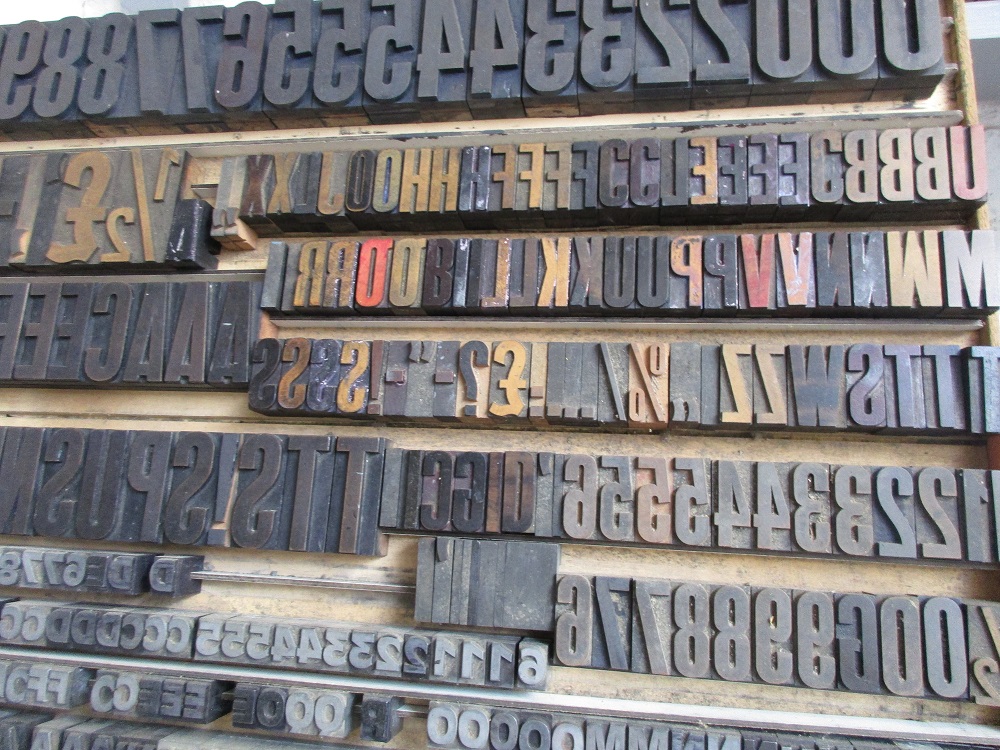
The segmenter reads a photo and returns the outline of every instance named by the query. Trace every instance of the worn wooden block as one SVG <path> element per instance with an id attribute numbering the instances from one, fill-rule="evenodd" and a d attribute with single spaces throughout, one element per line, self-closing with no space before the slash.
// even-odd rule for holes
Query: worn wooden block
<path id="1" fill-rule="evenodd" d="M 581 9 L 580 46 L 579 56 L 580 86 L 578 94 L 580 114 L 586 115 L 630 110 L 634 101 L 633 80 L 636 31 L 636 9 L 634 0 L 583 0 Z"/>
<path id="2" fill-rule="evenodd" d="M 887 412 L 887 425 L 902 430 L 921 430 L 926 426 L 925 413 L 925 401 L 923 383 L 923 365 L 920 348 L 906 345 L 886 345 L 883 350 L 886 359 L 885 374 L 885 381 Z"/>
<path id="3" fill-rule="evenodd" d="M 521 0 L 490 0 L 474 4 L 474 22 L 469 57 L 470 76 L 467 97 L 468 107 L 474 118 L 495 118 L 523 116 L 524 110 L 521 101 L 523 71 L 521 53 L 524 44 L 525 26 L 525 2 Z"/>
<path id="4" fill-rule="evenodd" d="M 419 104 L 416 94 L 416 79 L 415 70 L 419 40 L 418 36 L 421 19 L 418 10 L 409 4 L 391 0 L 371 6 L 370 23 L 364 68 L 364 106 L 370 120 L 379 123 L 403 122 L 419 119 Z"/>
<path id="5" fill-rule="evenodd" d="M 668 344 L 652 344 L 647 346 L 630 342 L 628 409 L 629 422 L 630 426 L 664 427 L 669 421 L 669 367 L 670 353 Z"/>
<path id="6" fill-rule="evenodd" d="M 915 527 L 918 550 L 921 558 L 949 560 L 965 558 L 967 547 L 962 533 L 961 504 L 959 498 L 959 487 L 955 472 L 941 467 L 926 467 L 916 471 L 917 506 L 915 510 Z"/>
<path id="7" fill-rule="evenodd" d="M 717 398 L 720 411 L 720 421 L 724 424 L 750 424 L 753 420 L 754 407 L 753 368 L 753 347 L 749 344 L 722 344 L 721 349 L 721 367 L 719 379 L 719 393 Z"/>
<path id="8" fill-rule="evenodd" d="M 713 482 L 716 495 L 716 500 L 713 516 L 713 524 L 716 529 L 717 545 L 727 549 L 754 549 L 756 536 L 753 526 L 753 510 L 756 497 L 756 465 L 750 462 L 715 461 Z"/>
<path id="9" fill-rule="evenodd" d="M 522 97 L 525 113 L 529 116 L 559 116 L 579 114 L 577 71 L 577 59 L 580 36 L 579 3 L 575 0 L 527 0 L 525 17 L 524 78 Z"/>
<path id="10" fill-rule="evenodd" d="M 787 351 L 790 367 L 789 394 L 789 426 L 838 427 L 844 426 L 846 417 L 844 384 L 845 380 L 845 350 L 843 346 L 834 345 L 829 347 L 807 346 L 788 346 Z"/>
<path id="11" fill-rule="evenodd" d="M 593 633 L 593 653 L 591 667 L 628 671 L 631 663 L 632 596 L 630 579 L 624 578 L 594 577 L 593 583 L 596 606 L 594 610 Z"/>
<path id="12" fill-rule="evenodd" d="M 692 31 L 692 55 L 693 77 L 692 106 L 718 106 L 723 104 L 745 107 L 749 100 L 752 82 L 751 60 L 748 50 L 751 43 L 751 19 L 749 5 L 741 2 L 724 4 L 710 0 L 692 3 L 693 14 Z"/>
<path id="13" fill-rule="evenodd" d="M 498 575 L 497 600 L 494 621 L 497 627 L 519 630 L 551 631 L 553 625 L 553 608 L 556 586 L 556 576 L 559 560 L 559 545 L 542 542 L 511 542 L 502 543 L 504 559 L 502 574 Z"/>
<path id="14" fill-rule="evenodd" d="M 690 100 L 691 60 L 691 10 L 689 4 L 662 3 L 655 0 L 641 0 L 637 5 L 635 57 L 635 106 L 640 111 L 687 110 Z"/>
<path id="15" fill-rule="evenodd" d="M 878 633 L 878 617 L 875 597 L 863 594 L 846 594 L 836 598 L 836 643 L 839 672 L 839 684 L 844 688 L 855 692 L 882 693 L 881 670 L 878 655 L 879 644 Z"/>
<path id="16" fill-rule="evenodd" d="M 916 487 L 911 470 L 899 467 L 884 467 L 877 470 L 875 477 L 875 484 L 873 521 L 874 537 L 877 544 L 878 556 L 885 557 L 915 559 L 917 555 L 915 524 Z"/>
<path id="17" fill-rule="evenodd" d="M 635 579 L 633 583 L 633 604 L 631 657 L 630 672 L 668 675 L 672 673 L 672 662 L 673 614 L 670 583 L 666 581 Z"/>

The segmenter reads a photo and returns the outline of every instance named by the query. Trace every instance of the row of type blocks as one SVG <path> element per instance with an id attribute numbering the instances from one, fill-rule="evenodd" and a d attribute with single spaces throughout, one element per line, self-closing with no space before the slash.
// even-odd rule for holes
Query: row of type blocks
<path id="1" fill-rule="evenodd" d="M 248 406 L 254 411 L 269 416 L 339 417 L 400 423 L 464 423 L 470 425 L 570 425 L 646 431 L 674 429 L 741 430 L 817 429 L 900 434 L 996 434 L 1000 429 L 1000 347 L 856 343 L 847 345 L 651 343 L 647 341 L 586 343 L 574 341 L 399 341 L 296 338 L 259 340 L 253 347 Z"/>
<path id="2" fill-rule="evenodd" d="M 48 600 L 5 600 L 0 618 L 0 642 L 7 645 L 81 653 L 275 669 L 510 690 L 544 689 L 548 678 L 549 648 L 546 642 L 516 635 L 408 629 L 336 622 L 223 614 L 195 611 L 65 603 Z M 554 591 L 555 571 L 551 569 L 548 588 Z"/>
<path id="3" fill-rule="evenodd" d="M 468 144 L 415 146 L 401 140 L 389 148 L 226 157 L 221 162 L 211 235 L 225 242 L 241 225 L 262 236 L 353 231 L 458 231 L 462 229 L 561 229 L 600 225 L 710 224 L 787 220 L 902 221 L 912 217 L 962 219 L 984 201 L 988 190 L 984 131 L 980 125 L 739 135 L 702 135 L 660 139 L 529 142 L 472 146 Z"/>
<path id="4" fill-rule="evenodd" d="M 0 119 L 14 125 L 52 125 L 83 120 L 97 123 L 168 115 L 181 120 L 225 120 L 225 112 L 250 125 L 249 113 L 306 115 L 326 124 L 581 114 L 700 107 L 719 99 L 734 106 L 806 99 L 814 92 L 836 92 L 865 101 L 876 89 L 898 98 L 928 96 L 946 72 L 941 10 L 933 1 L 854 0 L 847 9 L 830 2 L 801 2 L 787 9 L 773 0 L 721 4 L 716 0 L 698 0 L 678 7 L 594 0 L 555 5 L 549 0 L 466 0 L 321 3 L 308 0 L 285 0 L 272 6 L 250 1 L 233 8 L 214 7 L 142 11 L 135 16 L 113 13 L 94 19 L 71 17 L 47 23 L 28 21 L 2 29 L 7 42 L 0 57 Z"/>
<path id="5" fill-rule="evenodd" d="M 0 526 L 5 534 L 136 543 L 262 549 L 375 556 L 386 553 L 386 533 L 458 534 L 505 538 L 508 542 L 538 540 L 752 553 L 983 565 L 1000 564 L 1000 472 L 927 466 L 868 466 L 805 462 L 739 461 L 669 455 L 599 455 L 521 451 L 493 452 L 405 449 L 375 438 L 246 433 L 157 432 L 10 427 L 3 430 L 0 451 Z M 7 546 L 0 557 L 0 585 L 120 592 L 119 579 L 144 588 L 147 575 L 111 576 L 104 564 L 82 562 L 101 554 Z M 169 555 L 152 560 L 148 580 L 153 591 L 183 595 L 196 591 L 197 556 Z M 475 559 L 495 561 L 480 573 L 491 586 L 514 585 L 497 577 L 507 556 L 493 543 L 462 554 L 461 576 Z M 525 598 L 517 589 L 486 600 L 482 622 L 517 622 L 500 605 Z M 455 608 L 454 618 L 475 617 L 468 602 Z M 452 622 L 451 605 L 442 606 L 434 622 Z M 433 555 L 455 559 L 446 546 Z M 509 564 L 521 565 L 519 554 Z"/>
<path id="6" fill-rule="evenodd" d="M 994 231 L 926 230 L 710 234 L 574 235 L 486 238 L 444 238 L 426 237 L 317 240 L 290 243 L 272 242 L 260 305 L 267 311 L 307 316 L 401 314 L 438 315 L 767 316 L 982 315 L 1000 307 L 1000 255 Z"/>

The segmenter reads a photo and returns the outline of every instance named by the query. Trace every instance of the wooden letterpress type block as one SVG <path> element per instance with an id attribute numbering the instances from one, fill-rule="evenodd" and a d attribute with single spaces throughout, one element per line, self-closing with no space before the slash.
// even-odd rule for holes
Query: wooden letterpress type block
<path id="1" fill-rule="evenodd" d="M 784 347 L 779 345 L 768 345 L 758 344 L 753 347 L 753 388 L 752 397 L 753 419 L 755 424 L 773 425 L 777 430 L 788 424 L 788 373 Z"/>
<path id="2" fill-rule="evenodd" d="M 44 380 L 51 352 L 61 293 L 61 283 L 34 283 L 29 289 L 22 320 L 17 352 L 14 358 L 13 374 L 14 380 L 27 381 L 39 381 Z"/>
<path id="3" fill-rule="evenodd" d="M 597 540 L 601 538 L 597 531 L 598 517 L 598 491 L 599 471 L 596 458 L 592 456 L 580 455 L 567 455 L 561 457 L 555 467 L 557 472 L 554 484 L 553 505 L 553 534 L 561 537 L 565 536 L 580 540 Z"/>
<path id="4" fill-rule="evenodd" d="M 526 310 L 536 310 L 539 296 L 539 261 L 538 242 L 534 239 L 528 239 L 522 240 L 516 239 L 511 241 L 511 251 L 509 273 L 509 308 L 516 313 L 522 313 Z"/>
<path id="5" fill-rule="evenodd" d="M 1000 702 L 1000 680 L 993 666 L 1000 658 L 1000 606 L 992 602 L 965 600 L 965 606 L 967 619 L 968 669 L 972 674 L 969 684 L 971 700 L 980 705 L 995 706 Z"/>
<path id="6" fill-rule="evenodd" d="M 89 313 L 92 308 L 93 285 L 87 284 L 68 283 L 62 285 L 56 316 L 53 322 L 53 334 L 45 380 L 77 382 L 83 379 L 83 365 L 84 349 Z"/>
<path id="7" fill-rule="evenodd" d="M 836 686 L 837 672 L 836 640 L 839 634 L 834 595 L 824 592 L 794 592 L 795 608 L 794 647 L 792 653 L 795 660 L 796 684 L 817 689 L 830 689 Z"/>
<path id="8" fill-rule="evenodd" d="M 368 556 L 380 556 L 385 554 L 387 541 L 378 528 L 378 503 L 382 487 L 384 444 L 381 439 L 338 437 L 335 451 L 347 457 L 338 457 L 338 469 L 334 478 L 335 486 L 343 486 L 343 513 L 340 523 L 338 539 L 334 541 L 332 533 L 328 534 L 326 550 L 347 554 L 356 554 Z"/>
<path id="9" fill-rule="evenodd" d="M 406 367 L 407 373 L 404 413 L 408 419 L 430 421 L 434 411 L 434 381 L 436 366 L 435 341 L 415 341 L 410 343 L 409 360 Z"/>
<path id="10" fill-rule="evenodd" d="M 962 484 L 961 494 L 964 522 L 963 535 L 966 541 L 967 559 L 971 562 L 989 562 L 997 557 L 996 540 L 993 531 L 997 526 L 998 516 L 995 498 L 1000 485 L 1000 476 L 995 472 L 991 472 L 963 469 L 960 473 Z"/>
<path id="11" fill-rule="evenodd" d="M 451 619 L 452 589 L 451 583 L 454 575 L 455 551 L 455 540 L 439 537 L 435 539 L 433 577 L 433 592 L 431 608 L 431 622 L 448 623 Z"/>
<path id="12" fill-rule="evenodd" d="M 436 341 L 434 360 L 434 369 L 431 388 L 431 415 L 436 419 L 442 421 L 455 421 L 459 418 L 456 410 L 459 366 L 458 357 L 460 343 L 456 341 Z"/>
<path id="13" fill-rule="evenodd" d="M 337 412 L 336 396 L 337 386 L 341 379 L 341 368 L 340 361 L 342 350 L 340 341 L 328 339 L 319 339 L 312 342 L 308 368 L 305 402 L 305 411 L 311 414 L 333 414 Z"/>
<path id="14" fill-rule="evenodd" d="M 740 220 L 746 215 L 748 203 L 748 142 L 746 136 L 723 136 L 718 139 L 716 153 L 718 173 L 718 215 L 720 220 L 727 221 Z"/>
<path id="15" fill-rule="evenodd" d="M 711 662 L 715 674 L 726 681 L 751 681 L 751 645 L 747 636 L 751 619 L 750 588 L 731 585 L 715 587 L 711 594 L 712 624 L 718 634 L 713 645 Z"/>
<path id="16" fill-rule="evenodd" d="M 902 431 L 920 431 L 926 426 L 923 375 L 923 366 L 920 347 L 913 345 L 886 345 L 883 349 L 886 360 L 885 375 L 885 385 L 887 412 L 887 426 Z"/>
<path id="17" fill-rule="evenodd" d="M 792 512 L 793 489 L 792 484 L 792 466 L 788 464 L 776 464 L 769 462 L 757 462 L 755 469 L 755 484 L 756 490 L 753 519 L 753 524 L 756 530 L 756 549 L 785 552 L 798 551 L 793 543 Z M 802 513 L 803 518 L 807 518 L 807 513 Z"/>
<path id="18" fill-rule="evenodd" d="M 796 508 L 792 529 L 793 551 L 799 550 L 816 554 L 829 554 L 833 551 L 832 540 L 835 532 L 832 499 L 831 469 L 827 464 L 811 463 L 786 465 L 781 469 L 790 472 L 792 500 Z"/>
<path id="19" fill-rule="evenodd" d="M 712 544 L 712 527 L 710 523 L 714 504 L 712 492 L 712 468 L 707 460 L 693 458 L 675 458 L 672 465 L 670 477 L 672 483 L 677 489 L 674 500 L 674 510 L 676 521 L 674 525 L 674 532 L 678 544 L 691 547 L 705 547 Z"/>
<path id="20" fill-rule="evenodd" d="M 419 9 L 395 0 L 388 0 L 371 6 L 370 24 L 364 68 L 364 92 L 363 105 L 370 121 L 382 124 L 420 120 L 419 103 L 416 93 L 416 71 L 419 26 L 421 21 Z"/>
<path id="21" fill-rule="evenodd" d="M 260 111 L 262 105 L 261 86 L 263 74 L 265 49 L 270 13 L 262 4 L 254 2 L 236 9 L 227 8 L 222 29 L 223 37 L 215 81 L 215 99 L 222 108 L 228 111 L 238 110 L 244 112 Z"/>
<path id="22" fill-rule="evenodd" d="M 776 256 L 776 235 L 767 233 L 759 235 L 745 234 L 739 235 L 739 271 L 740 275 L 739 294 L 739 308 L 751 314 L 764 314 L 777 308 L 777 277 L 779 262 Z"/>
<path id="23" fill-rule="evenodd" d="M 635 263 L 631 271 L 634 283 L 630 284 L 634 291 L 635 304 L 630 309 L 638 309 L 648 314 L 666 307 L 670 293 L 670 241 L 668 237 L 639 236 L 629 239 L 634 246 Z M 612 281 L 620 281 L 622 274 L 614 273 L 619 278 Z M 605 273 L 609 273 L 606 258 Z M 611 284 L 613 289 L 621 285 Z M 612 255 L 611 260 L 620 260 Z M 606 279 L 605 288 L 609 286 Z"/>
<path id="24" fill-rule="evenodd" d="M 989 347 L 972 347 L 965 351 L 969 416 L 969 431 L 979 434 L 983 433 L 994 434 L 1000 427 L 1000 410 L 995 405 L 1000 383 L 1000 350 Z"/>
<path id="25" fill-rule="evenodd" d="M 752 524 L 752 516 L 753 504 L 756 497 L 756 464 L 749 462 L 717 461 L 714 470 L 714 484 L 717 494 L 713 517 L 718 546 L 729 549 L 753 549 L 755 536 Z"/>
<path id="26" fill-rule="evenodd" d="M 630 672 L 666 675 L 672 674 L 672 661 L 673 615 L 670 583 L 666 581 L 635 579 L 633 583 L 633 613 L 631 626 L 632 634 Z"/>
<path id="27" fill-rule="evenodd" d="M 756 219 L 765 220 L 773 218 L 778 204 L 779 186 L 779 174 L 778 157 L 779 153 L 778 136 L 771 134 L 758 134 L 747 137 L 747 160 L 748 164 L 747 187 L 747 205 L 746 220 Z"/>
<path id="28" fill-rule="evenodd" d="M 423 8 L 419 53 L 416 58 L 417 84 L 416 93 L 417 101 L 421 106 L 421 117 L 425 120 L 466 120 L 472 118 L 466 99 L 469 82 L 468 70 L 470 63 L 469 50 L 471 46 L 473 6 L 472 0 L 449 0 L 437 5 L 428 5 Z"/>
<path id="29" fill-rule="evenodd" d="M 884 0 L 878 4 L 881 20 L 881 56 L 879 60 L 879 80 L 876 88 L 880 90 L 906 89 L 909 94 L 917 96 L 930 93 L 944 75 L 943 27 L 940 9 L 932 3 L 918 0 Z"/>
<path id="30" fill-rule="evenodd" d="M 800 309 L 814 308 L 816 304 L 816 290 L 815 286 L 813 236 L 807 232 L 796 234 L 781 232 L 776 235 L 778 250 L 777 290 L 776 301 L 777 308 L 790 314 L 804 314 L 796 311 Z"/>
<path id="31" fill-rule="evenodd" d="M 751 92 L 752 72 L 748 48 L 751 43 L 751 21 L 749 5 L 741 2 L 724 4 L 715 0 L 696 0 L 692 5 L 693 14 L 692 31 L 692 61 L 693 75 L 692 106 L 747 106 Z"/>
<path id="32" fill-rule="evenodd" d="M 474 23 L 469 61 L 471 72 L 466 102 L 474 118 L 498 118 L 524 116 L 524 109 L 521 101 L 523 69 L 521 55 L 525 31 L 525 0 L 489 0 L 474 4 Z"/>
<path id="33" fill-rule="evenodd" d="M 632 594 L 630 578 L 595 577 L 593 582 L 596 605 L 593 614 L 593 654 L 590 666 L 596 668 L 628 671 L 631 663 Z"/>
<path id="34" fill-rule="evenodd" d="M 701 395 L 702 391 L 701 372 L 701 345 L 682 342 L 671 344 L 669 383 L 670 409 L 669 418 L 672 423 L 699 425 L 701 418 Z"/>
<path id="35" fill-rule="evenodd" d="M 555 482 L 556 457 L 551 453 L 539 453 L 537 457 L 538 475 L 536 481 L 536 493 L 534 515 L 534 536 L 541 538 L 548 538 L 553 535 L 552 516 L 553 494 Z"/>
<path id="36" fill-rule="evenodd" d="M 965 429 L 967 425 L 965 385 L 962 368 L 961 351 L 960 347 L 941 345 L 922 346 L 923 380 L 923 394 L 926 407 L 925 416 L 927 428 L 944 432 Z"/>
<path id="37" fill-rule="evenodd" d="M 810 3 L 785 4 L 772 0 L 764 0 L 753 7 L 753 35 L 754 65 L 752 104 L 792 103 L 801 99 L 811 91 L 818 76 L 814 65 L 813 8 Z"/>
<path id="38" fill-rule="evenodd" d="M 776 588 L 760 588 L 753 591 L 753 605 L 751 629 L 754 641 L 753 680 L 775 685 L 794 685 L 795 652 L 793 606 L 791 592 Z"/>
<path id="39" fill-rule="evenodd" d="M 453 469 L 454 489 L 452 494 L 450 516 L 452 529 L 462 533 L 481 533 L 485 530 L 488 475 L 488 455 L 483 453 L 465 452 L 456 455 Z"/>
<path id="40" fill-rule="evenodd" d="M 633 76 L 636 41 L 636 9 L 634 0 L 583 0 L 581 10 L 579 65 L 581 82 L 578 94 L 580 114 L 589 115 L 632 110 L 633 103 Z"/>
<path id="41" fill-rule="evenodd" d="M 503 571 L 498 577 L 496 607 L 494 613 L 494 620 L 496 627 L 525 630 L 550 631 L 553 626 L 553 611 L 559 555 L 559 545 L 543 542 L 512 542 L 502 542 L 500 555 L 504 556 Z"/>
<path id="42" fill-rule="evenodd" d="M 113 536 L 121 521 L 121 490 L 125 477 L 125 465 L 118 459 L 127 453 L 128 431 L 93 430 L 89 433 L 80 486 L 80 494 L 75 507 L 75 535 L 80 538 L 97 539 Z"/>
<path id="43" fill-rule="evenodd" d="M 995 309 L 1000 303 L 1000 257 L 993 232 L 974 229 L 970 234 L 959 230 L 947 230 L 942 233 L 942 244 L 944 280 L 946 294 L 945 309 L 950 314 L 961 314 L 970 310 Z"/>
<path id="44" fill-rule="evenodd" d="M 285 448 L 282 438 L 275 435 L 244 435 L 240 446 L 237 463 L 238 473 L 235 480 L 236 494 L 231 513 L 230 530 L 232 541 L 237 547 L 258 549 L 287 549 L 292 515 L 291 503 L 283 503 L 286 464 L 283 460 Z"/>
<path id="45" fill-rule="evenodd" d="M 810 210 L 810 166 L 809 135 L 805 133 L 782 133 L 778 138 L 778 211 L 782 217 L 789 219 L 804 219 Z"/>
<path id="46" fill-rule="evenodd" d="M 878 502 L 876 498 L 874 474 L 870 467 L 852 466 L 839 466 L 832 469 L 834 477 L 833 488 L 833 500 L 838 510 L 834 530 L 835 552 L 852 556 L 870 557 L 875 554 L 875 538 L 874 523 L 875 507 Z"/>
<path id="47" fill-rule="evenodd" d="M 933 597 L 921 602 L 914 597 L 890 597 L 881 604 L 883 679 L 890 693 L 901 695 L 927 695 L 940 698 L 966 698 L 968 694 L 968 666 L 966 646 L 965 615 L 959 601 L 942 597 Z"/>
<path id="48" fill-rule="evenodd" d="M 915 522 L 916 486 L 911 470 L 899 467 L 882 467 L 875 472 L 875 485 L 873 522 L 874 536 L 879 557 L 917 559 L 917 549 Z"/>
<path id="49" fill-rule="evenodd" d="M 505 453 L 504 462 L 503 489 L 501 516 L 501 529 L 504 533 L 531 534 L 534 528 L 537 470 L 537 455 L 533 453 L 510 451 Z"/>
<path id="50" fill-rule="evenodd" d="M 597 385 L 598 389 L 596 418 L 598 423 L 604 425 L 624 425 L 628 421 L 629 375 L 629 362 L 628 345 L 623 343 L 602 343 L 597 345 L 598 363 Z"/>
<path id="51" fill-rule="evenodd" d="M 710 612 L 710 591 L 705 585 L 693 583 L 685 583 L 676 587 L 673 592 L 673 624 L 675 628 L 672 651 L 673 663 L 675 673 L 687 677 L 706 677 L 710 676 L 711 655 L 706 636 L 711 633 Z"/>
<path id="52" fill-rule="evenodd" d="M 889 306 L 889 296 L 886 267 L 887 258 L 886 253 L 885 232 L 851 232 L 849 238 L 850 260 L 852 283 L 853 303 L 856 308 L 883 308 Z"/>
<path id="53" fill-rule="evenodd" d="M 836 605 L 836 642 L 839 683 L 843 688 L 854 692 L 881 693 L 881 670 L 878 656 L 879 648 L 877 607 L 875 597 L 864 594 L 848 594 L 837 597 Z"/>
<path id="54" fill-rule="evenodd" d="M 707 235 L 703 241 L 703 311 L 709 315 L 735 314 L 739 306 L 739 253 L 737 236 L 731 234 Z"/>
<path id="55" fill-rule="evenodd" d="M 312 96 L 311 76 L 315 63 L 314 51 L 319 31 L 319 10 L 312 3 L 301 0 L 288 0 L 277 4 L 271 9 L 269 34 L 265 44 L 262 91 L 263 95 L 262 109 L 273 119 L 280 122 L 283 115 L 287 115 L 296 109 L 313 109 L 316 104 Z"/>
<path id="56" fill-rule="evenodd" d="M 500 577 L 505 564 L 506 547 L 502 542 L 489 540 L 475 540 L 472 557 L 473 565 L 469 578 L 478 584 L 470 593 L 468 624 L 479 627 L 495 627 L 499 620 L 497 604 L 498 600 L 498 588 L 507 585 Z"/>
<path id="57" fill-rule="evenodd" d="M 42 61 L 47 29 L 45 25 L 36 21 L 25 21 L 5 29 L 8 42 L 0 59 L 0 70 L 3 82 L 3 105 L 0 109 L 0 120 L 15 121 L 26 118 L 34 119 L 30 109 L 31 102 Z"/>
<path id="58" fill-rule="evenodd" d="M 700 345 L 701 365 L 700 364 L 701 381 L 699 425 L 709 427 L 718 425 L 720 421 L 719 387 L 722 363 L 721 356 L 721 347 L 717 345 Z"/>
<path id="59" fill-rule="evenodd" d="M 846 423 L 845 392 L 845 347 L 837 345 L 827 347 L 813 346 L 788 346 L 787 353 L 790 365 L 790 384 L 789 426 L 834 427 L 843 427 Z"/>
<path id="60" fill-rule="evenodd" d="M 604 274 L 603 284 L 604 306 L 612 314 L 620 314 L 637 308 L 636 299 L 636 237 L 627 237 L 609 236 L 604 239 L 604 258 L 603 262 Z"/>
<path id="61" fill-rule="evenodd" d="M 202 570 L 204 560 L 203 556 L 188 555 L 158 555 L 151 564 L 148 574 L 149 589 L 155 593 L 179 597 L 197 594 L 201 589 L 201 581 L 191 574 Z"/>
<path id="62" fill-rule="evenodd" d="M 875 3 L 868 0 L 851 0 L 847 4 L 832 0 L 818 0 L 815 10 L 816 16 L 818 79 L 814 85 L 816 89 L 824 91 L 836 90 L 856 92 L 858 96 L 871 91 L 878 82 Z"/>
<path id="63" fill-rule="evenodd" d="M 873 344 L 854 344 L 847 349 L 846 385 L 848 396 L 847 409 L 850 424 L 865 427 L 885 427 L 888 417 L 886 382 L 886 365 L 883 347 Z"/>
<path id="64" fill-rule="evenodd" d="M 920 557 L 926 559 L 960 560 L 966 557 L 966 544 L 962 534 L 963 526 L 958 482 L 955 471 L 939 467 L 924 467 L 916 471 L 917 504 L 915 510 L 916 539 Z"/>
<path id="65" fill-rule="evenodd" d="M 454 455 L 441 451 L 428 451 L 423 454 L 420 472 L 419 521 L 420 528 L 432 531 L 445 531 L 450 529 L 452 511 Z"/>
<path id="66" fill-rule="evenodd" d="M 324 551 L 328 524 L 339 525 L 341 519 L 330 519 L 331 499 L 333 480 L 333 461 L 330 455 L 332 444 L 329 436 L 296 436 L 287 437 L 287 464 L 285 482 L 291 494 L 282 502 L 291 506 L 287 549 L 297 551 Z"/>
<path id="67" fill-rule="evenodd" d="M 531 371 L 526 372 L 531 360 L 531 345 L 511 340 L 498 342 L 494 345 L 490 375 L 489 407 L 488 412 L 491 417 L 506 421 L 524 419 L 528 416 L 528 379 Z"/>
<path id="68" fill-rule="evenodd" d="M 834 130 L 827 130 L 814 135 L 810 138 L 809 147 L 811 216 L 831 219 L 838 216 L 846 201 L 845 172 L 847 168 L 844 157 L 843 132 Z"/>
<path id="69" fill-rule="evenodd" d="M 414 619 L 418 622 L 432 622 L 436 575 L 435 555 L 436 541 L 433 537 L 421 537 L 418 542 L 415 601 L 414 608 Z"/>
<path id="70" fill-rule="evenodd" d="M 725 424 L 750 424 L 753 420 L 753 395 L 753 355 L 752 346 L 748 344 L 722 344 L 721 349 L 721 361 L 722 367 L 720 371 L 718 400 L 720 412 L 720 421 Z"/>
<path id="71" fill-rule="evenodd" d="M 669 422 L 669 371 L 670 349 L 668 344 L 655 344 L 645 345 L 630 343 L 628 413 L 630 426 L 663 427 Z"/>
<path id="72" fill-rule="evenodd" d="M 521 97 L 527 116 L 555 116 L 579 114 L 577 71 L 577 53 L 580 37 L 579 3 L 575 0 L 527 0 L 525 13 L 524 80 Z"/>
<path id="73" fill-rule="evenodd" d="M 471 341 L 463 344 L 459 347 L 457 394 L 457 413 L 460 421 L 469 421 L 487 418 L 490 402 L 490 347 L 483 342 Z"/>
<path id="74" fill-rule="evenodd" d="M 573 257 L 569 298 L 569 309 L 599 311 L 604 309 L 603 280 L 604 239 L 600 237 L 572 237 Z"/>
<path id="75" fill-rule="evenodd" d="M 599 185 L 599 156 L 600 144 L 593 141 L 573 142 L 571 149 L 573 160 L 573 167 L 570 200 L 570 207 L 582 226 L 596 226 L 598 216 L 597 212 Z"/>
<path id="76" fill-rule="evenodd" d="M 950 126 L 949 131 L 949 142 L 951 158 L 952 190 L 954 197 L 960 200 L 974 204 L 981 203 L 986 196 L 987 188 L 986 156 L 984 130 L 981 125 L 971 126 Z"/>
<path id="77" fill-rule="evenodd" d="M 470 596 L 472 551 L 474 540 L 466 539 L 455 539 L 454 544 L 454 561 L 452 567 L 452 577 L 449 585 L 451 590 L 450 597 L 451 604 L 447 623 L 459 625 L 468 624 Z"/>
<path id="78" fill-rule="evenodd" d="M 422 279 L 421 309 L 431 311 L 447 310 L 452 307 L 455 263 L 455 241 L 448 239 L 433 239 L 427 241 Z"/>
<path id="79" fill-rule="evenodd" d="M 327 124 L 366 124 L 368 117 L 362 105 L 365 41 L 369 34 L 370 10 L 366 4 L 344 0 L 325 0 L 319 7 L 318 31 L 319 35 L 315 49 L 312 90 L 316 105 L 321 107 L 320 117 Z"/>
<path id="80" fill-rule="evenodd" d="M 689 106 L 691 85 L 691 10 L 689 4 L 665 4 L 657 0 L 640 0 L 637 5 L 635 53 L 635 106 L 638 111 L 686 110 Z"/>
<path id="81" fill-rule="evenodd" d="M 846 232 L 818 232 L 813 235 L 815 266 L 815 285 L 816 307 L 820 309 L 835 309 L 839 307 L 853 307 L 852 290 L 850 242 L 850 234 Z"/>

